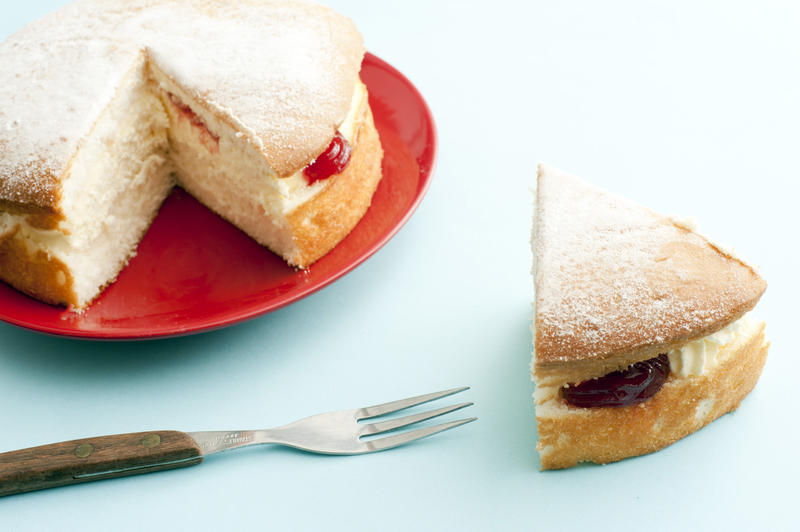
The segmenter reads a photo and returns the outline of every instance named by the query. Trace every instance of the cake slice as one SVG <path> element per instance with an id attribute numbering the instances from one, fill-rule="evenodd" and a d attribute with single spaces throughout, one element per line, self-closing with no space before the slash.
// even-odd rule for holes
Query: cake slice
<path id="1" fill-rule="evenodd" d="M 294 266 L 305 268 L 329 251 L 351 231 L 365 213 L 381 177 L 382 150 L 369 105 L 367 89 L 358 76 L 365 49 L 360 35 L 350 20 L 314 2 L 279 0 L 131 0 L 124 2 L 80 0 L 33 22 L 0 45 L 0 235 L 0 279 L 44 302 L 85 308 L 127 263 L 173 185 L 181 186 L 203 203 Z"/>
<path id="2" fill-rule="evenodd" d="M 551 167 L 540 164 L 532 238 L 534 290 L 534 349 L 532 372 L 542 470 L 565 468 L 584 462 L 606 463 L 659 450 L 735 409 L 756 384 L 766 359 L 768 344 L 764 336 L 764 324 L 749 314 L 766 288 L 766 283 L 751 267 L 686 226 Z"/>

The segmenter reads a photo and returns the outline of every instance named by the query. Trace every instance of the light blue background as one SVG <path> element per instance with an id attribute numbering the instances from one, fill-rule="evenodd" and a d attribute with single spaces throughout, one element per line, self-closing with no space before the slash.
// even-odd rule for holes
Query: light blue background
<path id="1" fill-rule="evenodd" d="M 356 20 L 369 49 L 405 72 L 427 98 L 440 128 L 440 157 L 430 193 L 408 225 L 382 251 L 344 279 L 291 307 L 226 330 L 191 337 L 142 343 L 94 343 L 46 337 L 0 324 L 0 451 L 88 436 L 164 428 L 191 430 L 268 427 L 324 410 L 354 407 L 466 383 L 476 423 L 391 452 L 352 458 L 321 457 L 273 447 L 215 456 L 200 467 L 0 498 L 0 530 L 202 530 L 239 528 L 285 530 L 613 530 L 622 526 L 661 531 L 684 528 L 797 530 L 798 426 L 798 223 L 800 120 L 800 12 L 795 2 L 628 1 L 588 2 L 364 2 L 332 0 L 330 4 Z M 560 472 L 539 473 L 529 375 L 530 251 L 531 193 L 536 163 L 542 159 L 663 212 L 697 217 L 703 231 L 759 266 L 770 285 L 756 312 L 767 321 L 772 350 L 760 384 L 736 412 L 657 454 L 605 466 L 586 466 Z M 0 38 L 64 2 L 34 0 L 2 4 Z"/>

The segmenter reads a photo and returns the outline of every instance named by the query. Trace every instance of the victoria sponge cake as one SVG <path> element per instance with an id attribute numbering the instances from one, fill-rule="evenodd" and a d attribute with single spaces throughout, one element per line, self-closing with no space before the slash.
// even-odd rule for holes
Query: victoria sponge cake
<path id="1" fill-rule="evenodd" d="M 113 280 L 127 263 L 172 187 L 177 185 L 294 266 L 305 268 L 330 250 L 350 232 L 364 214 L 381 177 L 382 150 L 359 71 L 364 53 L 362 39 L 350 20 L 313 2 L 278 0 L 82 0 L 34 21 L 0 45 L 0 278 L 25 293 L 49 303 L 83 309 Z"/>
<path id="2" fill-rule="evenodd" d="M 768 344 L 764 336 L 764 324 L 750 314 L 767 286 L 755 270 L 727 251 L 696 233 L 693 228 L 602 190 L 578 178 L 540 164 L 533 227 L 534 347 L 532 370 L 541 467 L 545 469 L 567 468 L 583 461 L 605 463 L 656 451 L 695 431 L 735 408 L 756 384 L 766 360 Z"/>

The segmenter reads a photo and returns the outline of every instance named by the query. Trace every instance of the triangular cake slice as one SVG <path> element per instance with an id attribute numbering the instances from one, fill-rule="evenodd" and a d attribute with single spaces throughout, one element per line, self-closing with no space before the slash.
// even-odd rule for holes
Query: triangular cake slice
<path id="1" fill-rule="evenodd" d="M 750 266 L 687 227 L 624 198 L 606 192 L 567 173 L 540 164 L 532 240 L 535 297 L 533 379 L 542 469 L 568 468 L 582 461 L 605 463 L 658 450 L 695 431 L 727 412 L 732 411 L 755 385 L 763 367 L 768 346 L 763 333 L 764 325 L 748 315 L 766 288 L 766 283 Z"/>

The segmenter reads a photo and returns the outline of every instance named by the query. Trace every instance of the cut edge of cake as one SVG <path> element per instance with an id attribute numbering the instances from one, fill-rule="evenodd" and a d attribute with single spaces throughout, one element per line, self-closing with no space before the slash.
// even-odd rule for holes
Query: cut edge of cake
<path id="1" fill-rule="evenodd" d="M 0 270 L 5 280 L 23 292 L 53 304 L 70 304 L 79 309 L 93 300 L 100 291 L 113 281 L 128 262 L 174 184 L 167 154 L 168 149 L 166 115 L 148 80 L 146 57 L 142 54 L 118 84 L 115 95 L 80 144 L 80 148 L 69 162 L 63 177 L 59 198 L 60 221 L 56 227 L 38 227 L 31 223 L 27 214 L 1 213 L 0 218 Z"/>
<path id="2" fill-rule="evenodd" d="M 155 65 L 153 70 L 158 92 L 169 117 L 170 126 L 168 130 L 170 153 L 177 183 L 202 203 L 294 266 L 304 268 L 319 258 L 345 236 L 366 211 L 381 175 L 380 162 L 382 155 L 380 142 L 371 141 L 376 135 L 374 123 L 369 109 L 367 88 L 360 80 L 356 81 L 347 115 L 337 129 L 353 148 L 351 160 L 343 172 L 328 179 L 308 184 L 302 169 L 289 176 L 278 177 L 258 147 L 238 127 L 236 122 L 216 111 L 210 103 L 194 97 Z M 316 198 L 332 188 L 340 191 L 334 201 L 325 202 Z M 365 158 L 378 159 L 378 164 L 365 165 L 360 162 Z M 339 189 L 346 182 L 353 186 L 348 192 Z M 344 208 L 349 205 L 355 216 Z M 309 242 L 309 234 L 315 242 Z"/>

